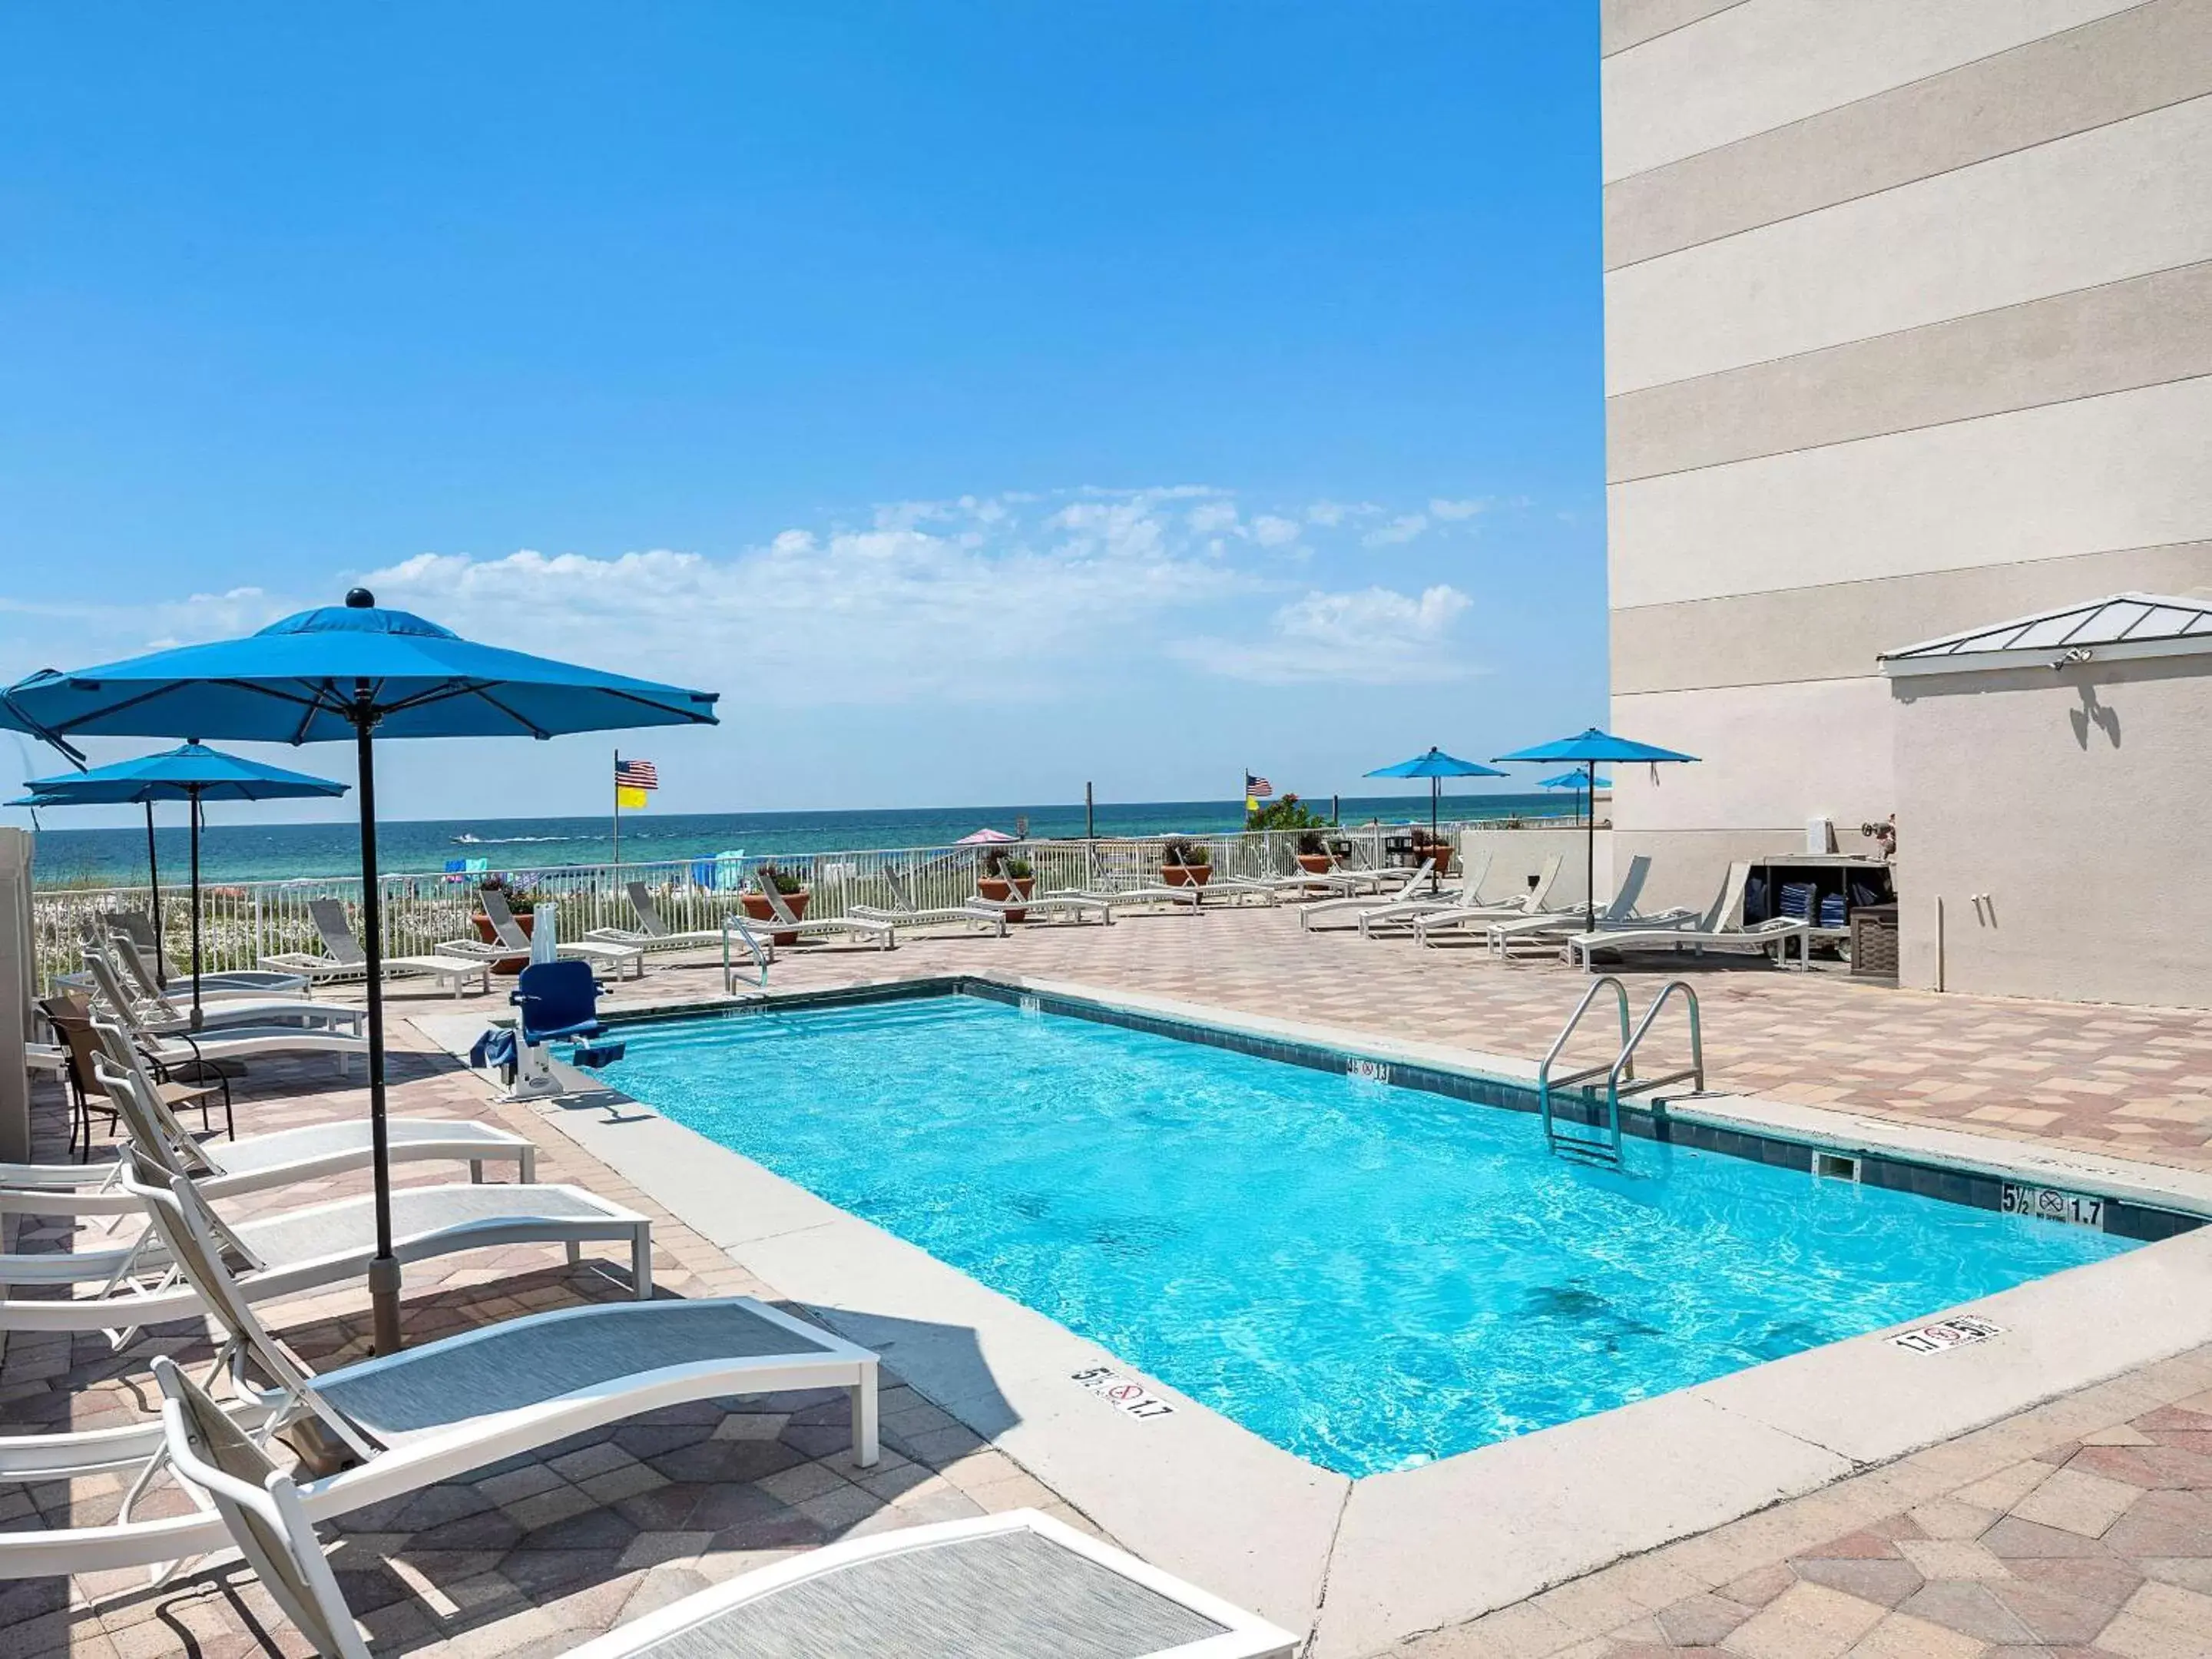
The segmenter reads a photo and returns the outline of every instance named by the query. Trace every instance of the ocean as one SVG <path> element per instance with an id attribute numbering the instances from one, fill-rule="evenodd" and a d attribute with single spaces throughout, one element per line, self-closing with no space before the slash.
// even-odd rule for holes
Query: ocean
<path id="1" fill-rule="evenodd" d="M 1085 832 L 1085 808 L 1079 804 L 720 814 L 624 814 L 621 852 L 624 863 L 690 859 L 728 851 L 762 855 L 947 845 L 984 826 L 1042 839 L 1081 837 Z M 599 817 L 384 822 L 379 826 L 380 865 L 387 874 L 437 872 L 453 858 L 484 857 L 494 872 L 608 863 L 615 855 L 610 818 Z M 356 823 L 343 822 L 209 824 L 201 842 L 203 881 L 228 882 L 358 874 L 359 848 Z M 143 828 L 69 829 L 51 812 L 39 824 L 33 872 L 39 886 L 128 885 L 145 879 L 146 848 Z M 1104 836 L 1221 833 L 1242 827 L 1241 800 L 1101 804 L 1096 809 L 1096 833 Z M 1575 800 L 1559 793 L 1488 793 L 1443 799 L 1443 815 L 1457 819 L 1570 815 Z M 1342 822 L 1425 823 L 1426 797 L 1343 798 Z M 186 831 L 180 822 L 166 822 L 156 830 L 163 884 L 184 880 L 189 855 Z M 156 816 L 180 820 L 182 809 L 165 806 Z"/>

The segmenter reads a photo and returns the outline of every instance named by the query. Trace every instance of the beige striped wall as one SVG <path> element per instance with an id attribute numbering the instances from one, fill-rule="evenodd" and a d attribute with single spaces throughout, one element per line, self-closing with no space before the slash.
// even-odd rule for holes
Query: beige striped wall
<path id="1" fill-rule="evenodd" d="M 2212 0 L 1602 0 L 1612 718 L 1623 732 L 1707 756 L 1705 764 L 1615 780 L 1624 851 L 1674 851 L 1658 899 L 1695 902 L 1729 853 L 1796 844 L 1816 813 L 1850 827 L 1894 810 L 1890 706 L 1875 653 L 1966 626 L 2128 588 L 2212 592 Z"/>

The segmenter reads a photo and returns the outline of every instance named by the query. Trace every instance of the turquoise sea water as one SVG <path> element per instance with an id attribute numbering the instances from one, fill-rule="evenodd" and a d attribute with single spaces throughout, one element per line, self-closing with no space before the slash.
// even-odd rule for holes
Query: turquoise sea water
<path id="1" fill-rule="evenodd" d="M 672 815 L 649 811 L 624 817 L 622 845 L 624 861 L 690 859 L 734 849 L 760 854 L 946 845 L 987 824 L 1012 834 L 1024 817 L 1033 836 L 1066 838 L 1085 834 L 1085 808 L 1073 805 L 974 806 L 810 812 Z M 608 862 L 613 854 L 610 818 L 601 817 L 386 822 L 380 824 L 380 864 L 387 873 L 436 872 L 453 856 L 485 856 L 495 871 Z M 203 875 L 216 883 L 358 874 L 359 847 L 354 823 L 255 824 L 251 806 L 216 806 L 203 839 Z M 35 870 L 42 884 L 143 882 L 147 855 L 143 828 L 71 829 L 66 810 L 40 814 Z M 1241 801 L 1099 804 L 1096 831 L 1103 836 L 1217 833 L 1242 827 Z M 1492 793 L 1445 798 L 1444 816 L 1462 818 L 1571 813 L 1571 796 Z M 1344 821 L 1427 822 L 1428 801 L 1425 794 L 1343 799 Z M 181 806 L 157 807 L 157 848 L 165 881 L 183 878 L 188 848 Z"/>
<path id="2" fill-rule="evenodd" d="M 2133 1248 L 2130 1241 L 1698 1152 L 1632 1141 L 1626 1173 L 1585 1169 L 1547 1154 L 1534 1118 L 1071 1018 L 1033 1015 L 978 998 L 947 998 L 631 1027 L 608 1079 L 636 1098 L 970 1273 L 1304 1458 L 1355 1476 L 1443 1457 L 1911 1318 Z"/>

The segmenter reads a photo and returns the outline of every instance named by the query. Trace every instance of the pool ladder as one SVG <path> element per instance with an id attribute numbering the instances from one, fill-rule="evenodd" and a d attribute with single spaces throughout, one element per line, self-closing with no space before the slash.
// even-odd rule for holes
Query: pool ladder
<path id="1" fill-rule="evenodd" d="M 1553 1153 L 1620 1167 L 1623 1160 L 1620 1103 L 1623 1095 L 1646 1092 L 1680 1081 L 1692 1080 L 1698 1091 L 1705 1087 L 1699 1011 L 1696 990 L 1686 981 L 1677 978 L 1664 985 L 1632 1031 L 1628 989 L 1618 975 L 1604 974 L 1593 981 L 1555 1040 L 1540 1067 L 1540 1115 L 1548 1146 Z M 1603 989 L 1616 994 L 1621 1045 L 1613 1060 L 1554 1079 L 1552 1069 L 1572 1035 Z M 1638 1079 L 1634 1067 L 1635 1053 L 1671 997 L 1679 991 L 1685 1000 L 1688 1017 L 1691 1065 L 1661 1076 Z M 1606 1115 L 1602 1125 L 1563 1124 L 1556 1119 L 1553 1107 L 1553 1089 L 1575 1087 L 1602 1074 L 1606 1079 Z"/>

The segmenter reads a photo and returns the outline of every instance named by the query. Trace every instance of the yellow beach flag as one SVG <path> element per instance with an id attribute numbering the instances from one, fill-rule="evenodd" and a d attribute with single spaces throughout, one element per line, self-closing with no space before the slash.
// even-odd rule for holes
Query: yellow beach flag
<path id="1" fill-rule="evenodd" d="M 647 803 L 647 792 L 641 788 L 626 786 L 618 786 L 617 791 L 617 804 L 623 810 L 633 811 L 644 809 Z"/>

